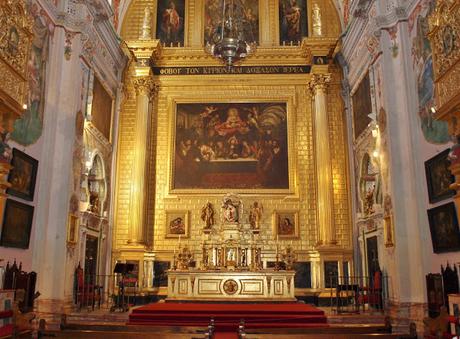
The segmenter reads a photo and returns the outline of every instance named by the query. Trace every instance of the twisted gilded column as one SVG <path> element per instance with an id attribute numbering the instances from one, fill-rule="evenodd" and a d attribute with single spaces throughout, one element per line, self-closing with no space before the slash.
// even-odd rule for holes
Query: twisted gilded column
<path id="1" fill-rule="evenodd" d="M 136 95 L 136 113 L 134 150 L 134 157 L 132 174 L 131 197 L 130 222 L 129 243 L 134 244 L 141 244 L 145 242 L 144 236 L 145 232 L 144 227 L 145 220 L 144 215 L 144 208 L 146 197 L 146 186 L 147 149 L 150 101 L 157 91 L 151 76 L 147 75 L 134 78 L 133 83 Z"/>
<path id="2" fill-rule="evenodd" d="M 317 195 L 317 218 L 319 226 L 318 239 L 318 245 L 332 245 L 336 244 L 335 226 L 333 216 L 333 210 L 332 173 L 330 152 L 329 133 L 327 110 L 327 89 L 331 79 L 331 75 L 327 73 L 325 74 L 313 74 L 309 86 L 313 95 L 314 107 L 314 134 L 316 150 L 315 155 L 316 159 Z"/>

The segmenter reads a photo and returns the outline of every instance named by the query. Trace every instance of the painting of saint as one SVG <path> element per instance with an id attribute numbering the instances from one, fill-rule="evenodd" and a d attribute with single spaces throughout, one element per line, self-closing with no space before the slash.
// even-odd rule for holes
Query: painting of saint
<path id="1" fill-rule="evenodd" d="M 455 190 L 450 189 L 450 185 L 456 180 L 450 171 L 450 167 L 451 163 L 448 157 L 450 149 L 446 149 L 446 150 L 438 154 L 434 157 L 425 162 L 425 170 L 427 179 L 427 183 L 430 203 L 435 203 L 451 197 L 455 195 Z"/>
<path id="2" fill-rule="evenodd" d="M 421 122 L 421 126 L 425 139 L 429 142 L 437 144 L 442 144 L 449 141 L 447 122 L 434 120 L 431 113 L 431 107 L 435 106 L 434 97 L 434 83 L 432 51 L 427 35 L 429 31 L 428 18 L 434 7 L 434 0 L 423 0 L 416 8 L 409 18 L 409 26 L 412 43 L 412 54 L 413 66 L 417 82 L 418 101 L 419 105 L 418 111 Z"/>
<path id="3" fill-rule="evenodd" d="M 173 46 L 175 47 L 184 45 L 184 29 L 185 7 L 185 0 L 161 0 L 158 2 L 157 19 L 157 24 L 156 31 L 157 39 L 161 40 L 161 42 L 167 46 Z"/>
<path id="4" fill-rule="evenodd" d="M 307 17 L 306 0 L 280 0 L 279 5 L 279 17 L 280 39 L 280 44 L 282 45 L 299 44 L 302 39 L 308 35 L 308 26 Z"/>
<path id="5" fill-rule="evenodd" d="M 188 211 L 171 211 L 166 213 L 166 237 L 171 238 L 177 238 L 181 236 L 184 237 L 188 236 Z"/>
<path id="6" fill-rule="evenodd" d="M 287 117 L 286 103 L 238 103 L 232 104 L 224 103 L 194 104 L 178 104 L 176 111 L 175 142 L 172 189 L 289 189 L 288 164 Z"/>
<path id="7" fill-rule="evenodd" d="M 0 242 L 1 246 L 27 249 L 29 246 L 30 235 L 33 217 L 34 207 L 29 205 L 24 204 L 14 200 L 8 199 L 7 198 L 3 223 Z"/>
<path id="8" fill-rule="evenodd" d="M 13 149 L 13 157 L 11 163 L 13 167 L 8 176 L 8 180 L 11 185 L 7 190 L 7 193 L 29 201 L 33 200 L 35 188 L 38 165 L 38 161 L 17 149 Z"/>
<path id="9" fill-rule="evenodd" d="M 456 215 L 455 204 L 453 202 L 428 210 L 429 221 L 434 253 L 440 253 L 458 251 L 460 248 L 460 232 Z"/>
<path id="10" fill-rule="evenodd" d="M 230 2 L 226 0 L 226 13 L 233 12 L 233 22 L 234 26 L 239 32 L 239 38 L 249 43 L 258 43 L 259 39 L 259 31 L 258 0 L 248 0 L 244 1 L 240 0 L 234 0 Z M 224 0 L 205 0 L 205 7 L 204 40 L 204 44 L 211 44 L 215 43 L 219 40 L 222 33 L 222 16 Z"/>
<path id="11" fill-rule="evenodd" d="M 298 237 L 298 216 L 297 212 L 274 212 L 274 234 L 277 239 L 288 238 L 294 238 Z"/>

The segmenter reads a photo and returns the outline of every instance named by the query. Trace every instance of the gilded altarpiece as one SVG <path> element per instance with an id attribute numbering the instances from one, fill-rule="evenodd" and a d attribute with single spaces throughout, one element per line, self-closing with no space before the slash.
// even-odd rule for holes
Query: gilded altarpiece
<path id="1" fill-rule="evenodd" d="M 460 2 L 452 0 L 440 0 L 436 2 L 436 6 L 434 11 L 429 18 L 430 29 L 429 38 L 432 45 L 433 53 L 433 64 L 435 79 L 436 106 L 431 109 L 435 111 L 435 118 L 448 122 L 449 134 L 453 136 L 457 143 L 452 148 L 449 157 L 451 164 L 450 169 L 455 178 L 455 182 L 450 187 L 458 193 L 453 197 L 456 204 L 457 217 L 460 217 L 460 195 L 458 194 L 460 187 L 460 145 L 459 141 L 460 133 L 460 126 L 457 121 L 460 117 L 460 92 L 458 84 L 460 80 Z"/>
<path id="2" fill-rule="evenodd" d="M 201 217 L 201 209 L 209 202 L 216 207 L 215 226 L 219 225 L 222 216 L 218 209 L 225 193 L 235 193 L 241 196 L 246 209 L 243 215 L 243 222 L 249 222 L 248 208 L 256 202 L 263 206 L 259 236 L 264 266 L 274 261 L 277 243 L 283 248 L 291 244 L 298 256 L 298 262 L 312 262 L 312 290 L 324 288 L 322 276 L 325 261 L 351 262 L 352 252 L 348 166 L 344 113 L 344 107 L 341 97 L 341 70 L 333 65 L 312 65 L 315 58 L 333 54 L 336 40 L 332 35 L 339 29 L 334 24 L 324 28 L 326 36 L 304 39 L 299 46 L 279 46 L 278 15 L 278 2 L 259 7 L 260 47 L 255 54 L 241 65 L 250 68 L 244 72 L 215 72 L 220 63 L 206 55 L 203 49 L 202 35 L 195 34 L 194 27 L 203 27 L 200 11 L 203 1 L 188 1 L 187 35 L 185 45 L 197 47 L 156 49 L 153 57 L 143 56 L 152 63 L 153 71 L 144 67 L 142 72 L 151 79 L 153 91 L 150 99 L 148 136 L 146 142 L 146 160 L 144 224 L 138 243 L 130 242 L 133 224 L 131 210 L 133 205 L 132 186 L 136 179 L 133 175 L 135 160 L 136 121 L 138 115 L 139 98 L 135 93 L 135 82 L 128 79 L 137 77 L 141 62 L 133 63 L 126 83 L 126 97 L 120 114 L 115 217 L 114 260 L 150 260 L 172 262 L 174 251 L 178 246 L 178 239 L 168 237 L 166 233 L 167 216 L 175 211 L 188 211 L 188 237 L 178 238 L 180 242 L 193 252 L 197 267 L 200 265 L 204 223 Z M 282 105 L 286 118 L 287 184 L 281 188 L 248 187 L 222 189 L 183 187 L 179 190 L 174 185 L 174 158 L 177 145 L 176 111 L 185 105 L 207 105 L 218 104 L 229 109 L 233 104 L 260 107 L 266 105 Z M 298 236 L 277 240 L 272 223 L 274 211 L 289 211 L 297 215 Z M 325 181 L 318 181 L 318 157 L 327 165 Z M 136 28 L 127 22 L 121 32 L 128 38 L 135 39 Z M 335 18 L 339 22 L 332 4 L 328 2 L 324 6 L 324 18 Z M 143 9 L 140 3 L 135 2 L 127 15 L 141 15 Z M 326 199 L 329 216 L 324 219 L 323 212 L 318 206 L 318 199 Z M 327 150 L 327 154 L 317 151 L 319 141 Z M 318 220 L 326 220 L 329 225 L 322 225 Z M 262 47 L 270 41 L 273 47 Z"/>

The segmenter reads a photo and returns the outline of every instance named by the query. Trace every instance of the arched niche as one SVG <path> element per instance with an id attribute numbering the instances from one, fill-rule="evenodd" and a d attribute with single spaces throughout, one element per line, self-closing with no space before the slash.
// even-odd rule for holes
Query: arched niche
<path id="1" fill-rule="evenodd" d="M 104 215 L 105 203 L 107 196 L 107 180 L 105 170 L 104 161 L 101 155 L 97 151 L 89 162 L 90 166 L 89 165 L 84 187 L 85 187 L 86 200 L 87 204 L 86 211 L 93 213 L 100 216 Z"/>

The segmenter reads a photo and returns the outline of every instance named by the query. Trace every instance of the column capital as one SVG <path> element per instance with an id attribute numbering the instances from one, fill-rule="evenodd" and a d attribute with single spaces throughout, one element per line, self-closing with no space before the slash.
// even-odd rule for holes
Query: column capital
<path id="1" fill-rule="evenodd" d="M 329 73 L 319 73 L 321 74 L 314 73 L 312 75 L 308 85 L 309 85 L 310 90 L 315 94 L 318 90 L 326 91 L 331 80 L 331 74 Z"/>
<path id="2" fill-rule="evenodd" d="M 142 77 L 137 77 L 133 79 L 133 85 L 137 96 L 138 95 L 145 95 L 149 97 L 149 99 L 155 98 L 157 94 L 159 89 L 159 85 L 155 83 L 154 83 L 153 79 L 149 76 L 144 76 Z"/>

